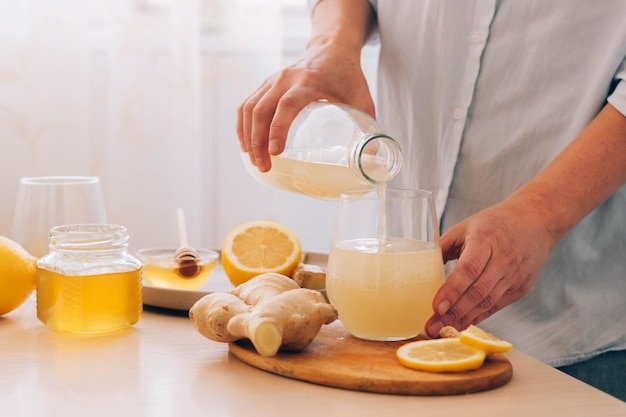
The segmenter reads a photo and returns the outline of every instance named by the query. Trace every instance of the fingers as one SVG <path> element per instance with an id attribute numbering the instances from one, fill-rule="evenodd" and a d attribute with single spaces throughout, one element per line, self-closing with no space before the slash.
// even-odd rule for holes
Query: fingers
<path id="1" fill-rule="evenodd" d="M 352 61 L 360 56 L 350 54 L 347 59 L 342 48 L 336 49 L 331 46 L 323 48 L 310 48 L 292 64 L 276 73 L 268 79 L 239 106 L 237 113 L 237 123 L 236 130 L 241 150 L 248 153 L 251 162 L 263 173 L 271 168 L 271 155 L 278 155 L 284 151 L 289 129 L 296 116 L 305 106 L 314 101 L 322 99 L 349 104 L 363 103 L 364 110 L 374 113 L 374 107 L 365 77 L 360 69 L 360 60 Z"/>
<path id="2" fill-rule="evenodd" d="M 467 291 L 469 296 L 473 299 L 480 297 L 482 293 L 488 293 L 492 288 L 495 285 L 484 279 L 479 282 L 477 280 L 485 271 L 492 254 L 492 250 L 489 246 L 480 243 L 472 244 L 472 238 L 468 236 L 467 241 L 468 243 L 459 257 L 458 263 L 445 284 L 435 296 L 433 300 L 433 308 L 436 314 L 444 315 Z M 444 252 L 446 247 L 442 245 Z M 480 302 L 479 298 L 476 302 Z"/>
<path id="3" fill-rule="evenodd" d="M 247 117 L 249 121 L 245 124 L 250 124 L 250 138 L 248 148 L 252 158 L 259 171 L 264 172 L 268 171 L 271 167 L 270 155 L 279 155 L 284 150 L 290 126 L 300 111 L 314 99 L 309 99 L 308 95 L 297 92 L 288 91 L 280 96 L 276 94 L 270 88 L 262 99 L 258 101 Z"/>
<path id="4" fill-rule="evenodd" d="M 260 172 L 267 172 L 271 167 L 270 156 L 268 150 L 268 134 L 272 120 L 276 111 L 276 99 L 267 92 L 264 97 L 256 103 L 253 109 L 248 113 L 246 125 L 250 131 L 249 146 L 249 154 Z"/>
<path id="5" fill-rule="evenodd" d="M 457 265 L 433 300 L 434 315 L 427 324 L 426 330 L 429 335 L 437 336 L 442 326 L 451 325 L 461 329 L 484 319 L 520 297 L 526 288 L 522 288 L 528 272 L 523 269 L 521 260 L 513 249 L 505 250 L 500 243 L 496 243 L 483 234 L 468 233 L 463 224 L 449 230 L 442 238 L 442 247 L 446 261 L 458 257 Z"/>
<path id="6" fill-rule="evenodd" d="M 463 329 L 467 327 L 471 324 L 476 324 L 490 316 L 506 306 L 522 297 L 525 292 L 518 288 L 513 289 L 510 286 L 511 279 L 499 278 L 488 279 L 487 272 L 484 277 L 479 278 L 474 285 L 469 288 L 463 295 L 445 314 L 441 315 L 435 314 L 428 322 L 426 326 L 427 333 L 433 337 L 436 337 L 443 326 L 451 325 L 458 329 Z M 483 283 L 488 281 L 496 283 L 492 288 L 481 293 L 480 287 L 486 288 L 490 285 Z"/>
<path id="7" fill-rule="evenodd" d="M 447 325 L 454 325 L 459 328 L 463 327 L 463 320 L 467 318 L 467 314 L 481 304 L 486 305 L 497 302 L 500 298 L 497 293 L 507 291 L 498 287 L 499 277 L 496 270 L 489 263 L 491 256 L 491 250 L 487 247 L 468 245 L 460 257 L 459 261 L 445 283 L 435 296 L 433 300 L 433 309 L 435 313 L 426 325 L 426 331 L 432 337 L 437 337 L 441 328 Z"/>
<path id="8" fill-rule="evenodd" d="M 432 337 L 437 337 L 440 329 L 448 324 L 461 330 L 471 324 L 476 324 L 510 304 L 518 300 L 529 291 L 539 275 L 551 248 L 551 240 L 542 238 L 542 233 L 546 233 L 544 225 L 525 215 L 529 212 L 524 204 L 518 204 L 516 200 L 505 200 L 500 203 L 477 213 L 451 228 L 441 237 L 441 245 L 444 262 L 458 259 L 456 266 L 433 300 L 434 314 L 426 325 L 426 332 Z"/>
<path id="9" fill-rule="evenodd" d="M 454 226 L 441 236 L 440 243 L 442 250 L 443 262 L 445 263 L 451 260 L 458 259 L 463 249 L 463 247 L 465 232 L 464 224 L 462 223 Z"/>
<path id="10" fill-rule="evenodd" d="M 284 150 L 289 128 L 299 112 L 309 103 L 322 97 L 311 92 L 304 88 L 294 87 L 285 90 L 282 83 L 274 83 L 274 80 L 268 80 L 238 108 L 237 133 L 242 151 L 247 152 L 251 162 L 262 172 L 268 171 L 271 167 L 270 155 L 280 155 Z"/>
<path id="11" fill-rule="evenodd" d="M 450 325 L 462 330 L 471 324 L 476 324 L 510 304 L 516 301 L 529 291 L 538 274 L 538 270 L 533 270 L 525 259 L 507 251 L 486 245 L 479 245 L 468 240 L 468 243 L 460 257 L 457 265 L 433 300 L 433 306 L 435 313 L 426 324 L 426 333 L 432 337 L 437 337 L 441 328 L 446 325 Z"/>
<path id="12" fill-rule="evenodd" d="M 236 130 L 242 152 L 248 153 L 249 158 L 253 165 L 256 165 L 255 155 L 252 151 L 252 139 L 253 113 L 259 101 L 271 87 L 271 81 L 268 79 L 238 107 L 237 116 L 237 123 Z"/>
<path id="13" fill-rule="evenodd" d="M 307 105 L 314 100 L 307 95 L 296 93 L 289 91 L 281 97 L 277 107 L 276 112 L 269 129 L 268 146 L 269 155 L 278 155 L 283 152 L 288 134 L 289 129 L 293 121 L 301 110 Z"/>

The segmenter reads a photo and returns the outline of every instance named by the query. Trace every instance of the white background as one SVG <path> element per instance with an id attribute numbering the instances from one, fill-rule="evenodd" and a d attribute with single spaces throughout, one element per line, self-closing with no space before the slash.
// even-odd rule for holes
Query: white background
<path id="1" fill-rule="evenodd" d="M 184 207 L 192 246 L 219 247 L 228 230 L 245 221 L 265 219 L 281 222 L 297 232 L 306 251 L 328 251 L 335 204 L 269 188 L 256 183 L 244 169 L 235 132 L 237 106 L 270 74 L 295 58 L 303 50 L 310 28 L 306 0 L 33 0 L 0 0 L 0 207 L 0 235 L 10 236 L 19 177 L 26 176 L 55 175 L 95 175 L 101 178 L 109 222 L 129 227 L 132 251 L 142 247 L 176 245 L 175 208 Z M 367 46 L 363 57 L 368 79 L 375 77 L 376 48 Z"/>

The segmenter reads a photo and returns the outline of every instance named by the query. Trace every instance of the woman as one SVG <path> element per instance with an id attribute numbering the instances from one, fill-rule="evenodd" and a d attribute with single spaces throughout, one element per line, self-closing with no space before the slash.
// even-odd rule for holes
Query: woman
<path id="1" fill-rule="evenodd" d="M 290 122 L 307 103 L 321 99 L 350 104 L 376 117 L 386 132 L 401 143 L 406 161 L 395 185 L 433 190 L 441 223 L 444 260 L 455 267 L 433 301 L 434 314 L 427 325 L 427 334 L 436 338 L 441 327 L 449 324 L 461 329 L 474 322 L 514 344 L 519 349 L 625 400 L 626 363 L 626 111 L 626 1 L 590 3 L 582 0 L 541 1 L 477 0 L 463 2 L 398 0 L 386 1 L 324 0 L 312 5 L 313 32 L 305 52 L 297 61 L 269 78 L 239 106 L 238 135 L 242 147 L 261 172 L 271 169 L 269 155 L 281 154 Z M 377 37 L 381 43 L 376 111 L 359 63 L 362 44 Z"/>

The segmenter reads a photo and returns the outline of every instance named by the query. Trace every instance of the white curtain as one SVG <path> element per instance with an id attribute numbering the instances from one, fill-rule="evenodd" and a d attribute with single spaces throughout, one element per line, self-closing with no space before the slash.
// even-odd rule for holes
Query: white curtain
<path id="1" fill-rule="evenodd" d="M 305 5 L 287 7 L 279 0 L 0 0 L 0 198 L 0 234 L 9 237 L 19 177 L 26 176 L 59 175 L 96 175 L 101 178 L 109 222 L 129 227 L 132 248 L 176 245 L 175 207 L 185 208 L 190 244 L 217 248 L 228 230 L 243 221 L 272 218 L 293 228 L 301 237 L 306 250 L 326 250 L 332 225 L 333 203 L 321 202 L 260 186 L 244 170 L 235 134 L 236 107 L 264 78 L 284 64 L 284 26 L 284 10 L 299 10 L 299 19 L 305 17 Z"/>

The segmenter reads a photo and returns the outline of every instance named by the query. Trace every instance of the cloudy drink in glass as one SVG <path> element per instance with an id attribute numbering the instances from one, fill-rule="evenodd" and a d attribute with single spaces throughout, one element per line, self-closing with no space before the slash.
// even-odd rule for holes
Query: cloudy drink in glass
<path id="1" fill-rule="evenodd" d="M 444 281 L 444 270 L 431 194 L 427 191 L 413 190 L 389 190 L 379 195 L 375 192 L 356 191 L 344 193 L 340 199 L 328 261 L 326 289 L 330 301 L 339 313 L 339 319 L 351 334 L 360 338 L 372 340 L 400 340 L 412 338 L 423 331 L 426 320 L 433 314 L 432 299 Z"/>

